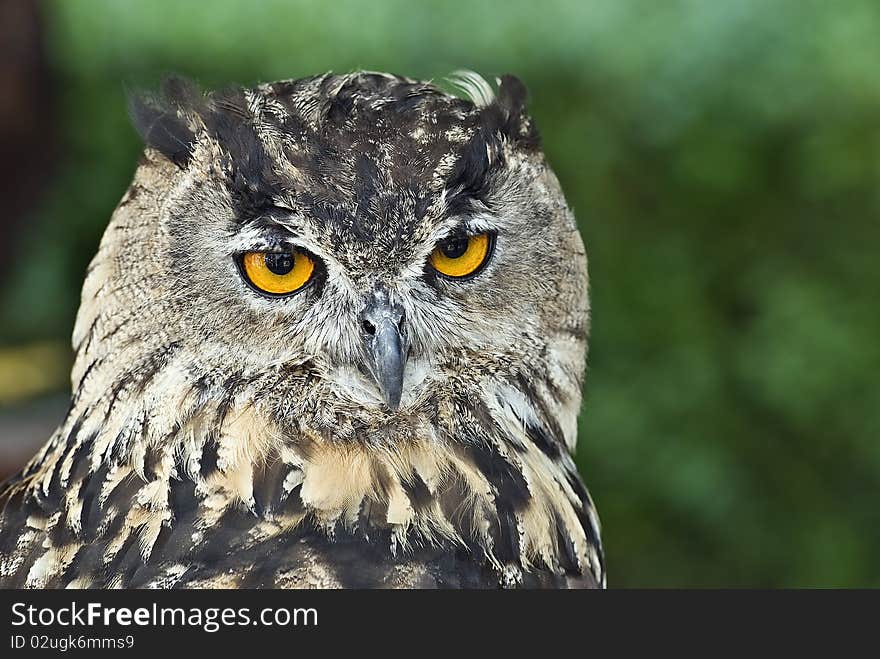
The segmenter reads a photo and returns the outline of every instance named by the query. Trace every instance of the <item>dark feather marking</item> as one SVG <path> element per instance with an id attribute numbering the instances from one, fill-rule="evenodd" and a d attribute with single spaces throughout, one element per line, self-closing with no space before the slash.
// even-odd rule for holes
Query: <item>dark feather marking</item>
<path id="1" fill-rule="evenodd" d="M 285 495 L 272 511 L 280 515 L 297 514 L 306 512 L 300 496 L 302 484 L 294 486 L 287 495 Z"/>
<path id="2" fill-rule="evenodd" d="M 127 588 L 141 588 L 148 584 L 154 579 L 158 577 L 165 563 L 155 558 L 155 554 L 159 551 L 167 544 L 172 532 L 171 526 L 166 522 L 162 526 L 153 544 L 152 550 L 146 562 L 134 563 L 132 569 L 128 574 Z"/>
<path id="3" fill-rule="evenodd" d="M 568 336 L 580 341 L 586 341 L 588 337 L 587 327 L 586 323 L 579 323 L 573 326 L 563 326 L 556 329 L 557 333 L 560 335 Z"/>
<path id="4" fill-rule="evenodd" d="M 107 581 L 107 574 L 102 563 L 103 554 L 106 549 L 106 543 L 87 543 L 80 548 L 73 559 L 57 578 L 57 583 L 52 586 L 59 587 L 66 586 L 79 576 L 84 575 L 91 575 L 99 586 Z"/>
<path id="5" fill-rule="evenodd" d="M 387 506 L 379 506 L 375 501 L 366 496 L 360 503 L 357 519 L 353 530 L 355 534 L 360 536 L 369 542 L 373 537 L 374 531 L 378 529 L 377 525 L 373 523 L 374 511 L 377 507 L 383 509 L 376 512 L 375 518 L 381 518 L 381 512 L 387 511 Z"/>
<path id="6" fill-rule="evenodd" d="M 154 96 L 143 94 L 133 94 L 129 96 L 129 112 L 133 125 L 146 145 L 157 150 L 183 170 L 190 162 L 192 149 L 196 136 L 182 116 L 184 105 L 192 105 L 192 101 L 196 93 L 192 84 L 177 78 L 166 80 L 162 94 Z"/>
<path id="7" fill-rule="evenodd" d="M 143 393 L 159 372 L 163 368 L 167 365 L 180 348 L 180 342 L 174 341 L 153 351 L 138 367 L 140 377 L 137 381 L 134 389 L 136 393 Z"/>
<path id="8" fill-rule="evenodd" d="M 165 446 L 160 444 L 156 446 L 149 446 L 145 452 L 143 472 L 148 482 L 154 480 L 159 476 L 162 462 L 165 456 L 164 452 Z"/>
<path id="9" fill-rule="evenodd" d="M 495 503 L 498 516 L 497 523 L 498 527 L 497 540 L 493 548 L 496 556 L 503 564 L 518 564 L 520 560 L 522 547 L 521 546 L 517 519 L 512 507 L 498 498 Z"/>
<path id="10" fill-rule="evenodd" d="M 489 106 L 487 121 L 488 125 L 492 125 L 507 138 L 515 142 L 522 148 L 535 151 L 540 145 L 540 138 L 533 122 L 528 119 L 526 112 L 528 94 L 524 85 L 517 77 L 508 74 L 501 76 L 496 102 Z"/>
<path id="11" fill-rule="evenodd" d="M 87 352 L 94 337 L 97 324 L 101 317 L 99 314 L 93 320 L 85 337 L 74 350 L 75 355 L 79 355 L 82 352 Z"/>
<path id="12" fill-rule="evenodd" d="M 129 584 L 134 574 L 144 563 L 137 540 L 140 533 L 145 525 L 140 526 L 129 529 L 128 534 L 122 545 L 111 561 L 106 567 L 107 573 L 114 576 L 121 577 L 121 584 Z"/>
<path id="13" fill-rule="evenodd" d="M 530 440 L 546 455 L 553 460 L 557 459 L 562 455 L 563 449 L 560 441 L 551 435 L 542 427 L 532 424 L 526 424 L 526 433 Z"/>
<path id="14" fill-rule="evenodd" d="M 12 482 L 7 482 L 2 496 L 3 500 L 2 516 L 0 516 L 0 528 L 2 532 L 0 536 L 0 554 L 7 556 L 12 555 L 16 548 L 16 545 L 21 533 L 25 526 L 32 507 L 26 500 L 24 489 L 13 492 L 10 488 Z"/>
<path id="15" fill-rule="evenodd" d="M 192 549 L 192 537 L 199 508 L 199 499 L 195 491 L 195 483 L 187 479 L 170 481 L 169 489 L 169 506 L 172 512 L 173 519 L 167 531 L 164 528 L 153 549 L 151 556 L 152 561 L 165 564 L 181 561 L 186 562 Z"/>
<path id="16" fill-rule="evenodd" d="M 500 454 L 494 446 L 482 441 L 475 441 L 466 445 L 465 450 L 479 470 L 495 488 L 497 492 L 497 498 L 509 504 L 516 511 L 523 511 L 531 499 L 531 494 L 526 481 L 521 471 L 504 456 Z"/>
<path id="17" fill-rule="evenodd" d="M 79 539 L 79 534 L 74 533 L 68 524 L 68 520 L 71 512 L 67 507 L 61 507 L 58 511 L 60 514 L 56 522 L 52 527 L 47 529 L 46 536 L 49 540 L 52 546 L 59 547 L 65 546 L 74 542 Z"/>
<path id="18" fill-rule="evenodd" d="M 282 190 L 272 168 L 272 163 L 256 131 L 255 118 L 249 110 L 243 89 L 232 89 L 211 95 L 207 110 L 201 114 L 209 133 L 223 148 L 229 156 L 227 178 L 227 184 L 236 206 L 236 214 L 239 219 L 249 219 L 274 206 L 273 200 Z"/>
<path id="19" fill-rule="evenodd" d="M 573 540 L 567 532 L 565 525 L 558 512 L 554 512 L 554 516 L 553 523 L 556 530 L 557 558 L 560 562 L 560 565 L 565 572 L 571 574 L 580 573 L 578 555 Z"/>
<path id="20" fill-rule="evenodd" d="M 490 184 L 490 177 L 497 167 L 503 166 L 503 157 L 496 134 L 479 131 L 460 151 L 460 155 L 452 172 L 445 186 L 452 192 L 447 201 L 447 212 L 451 215 L 465 214 L 474 210 L 473 201 L 486 203 Z"/>
<path id="21" fill-rule="evenodd" d="M 549 408 L 545 400 L 527 377 L 521 372 L 517 372 L 512 381 L 513 384 L 518 387 L 521 392 L 525 394 L 526 398 L 534 407 L 537 415 L 546 427 L 546 437 L 551 440 L 559 444 L 560 450 L 557 456 L 561 454 L 564 443 L 564 434 L 555 416 Z M 536 374 L 533 379 L 538 377 Z"/>
<path id="22" fill-rule="evenodd" d="M 539 145 L 538 135 L 532 124 L 528 122 L 525 112 L 527 93 L 523 84 L 515 77 L 507 75 L 502 77 L 497 99 L 478 114 L 478 129 L 475 134 L 460 152 L 460 156 L 447 182 L 447 188 L 455 192 L 448 200 L 449 214 L 463 214 L 473 210 L 472 204 L 474 200 L 487 204 L 492 174 L 505 166 L 502 148 L 502 138 L 528 150 L 536 149 Z"/>
<path id="23" fill-rule="evenodd" d="M 99 497 L 100 491 L 109 471 L 109 465 L 103 462 L 97 470 L 87 477 L 80 495 L 83 501 L 81 523 L 83 530 L 87 538 L 93 539 L 101 519 L 101 509 Z"/>
<path id="24" fill-rule="evenodd" d="M 521 551 L 516 513 L 525 509 L 531 499 L 527 482 L 518 468 L 511 463 L 492 446 L 484 442 L 478 441 L 467 446 L 466 451 L 481 472 L 493 486 L 496 494 L 495 498 L 496 516 L 489 516 L 490 528 L 494 541 L 493 553 L 503 563 L 518 563 Z"/>
<path id="25" fill-rule="evenodd" d="M 76 440 L 85 416 L 81 416 L 74 423 L 66 439 L 65 444 L 66 448 L 62 455 L 61 459 L 56 460 L 53 465 L 48 490 L 45 494 L 40 484 L 31 491 L 31 498 L 44 514 L 50 515 L 60 507 L 61 502 L 64 491 L 61 486 L 61 468 L 65 456 L 80 451 L 85 442 L 78 444 Z"/>
<path id="26" fill-rule="evenodd" d="M 113 489 L 107 492 L 104 509 L 107 513 L 115 513 L 115 517 L 110 522 L 110 526 L 102 537 L 111 537 L 118 533 L 127 512 L 133 505 L 138 492 L 145 483 L 136 473 L 129 473 L 114 485 Z"/>
<path id="27" fill-rule="evenodd" d="M 588 543 L 595 548 L 597 553 L 601 572 L 604 573 L 604 555 L 601 540 L 599 536 L 598 529 L 594 528 L 587 511 L 592 507 L 587 490 L 579 474 L 571 469 L 566 469 L 566 478 L 568 482 L 581 502 L 581 507 L 575 507 L 575 513 L 585 533 Z"/>
<path id="28" fill-rule="evenodd" d="M 585 502 L 583 506 L 575 509 L 575 513 L 586 534 L 587 540 L 592 546 L 596 547 L 601 557 L 601 541 L 596 530 L 591 522 L 587 511 L 590 506 L 589 502 Z"/>
<path id="29" fill-rule="evenodd" d="M 459 397 L 457 404 L 462 411 L 470 412 L 476 419 L 480 427 L 493 434 L 498 433 L 500 429 L 490 410 L 479 396 L 475 396 L 465 400 Z"/>
<path id="30" fill-rule="evenodd" d="M 116 325 L 116 326 L 104 335 L 101 340 L 105 342 L 114 336 L 126 326 L 134 320 L 135 320 L 135 316 L 129 316 Z"/>
<path id="31" fill-rule="evenodd" d="M 130 441 L 125 441 L 131 439 L 132 431 L 127 424 L 118 433 L 111 443 L 109 443 L 102 457 L 102 462 L 111 465 L 117 465 L 122 464 L 129 453 L 130 449 Z M 146 415 L 141 413 L 140 437 L 144 437 L 148 428 L 148 423 Z"/>
<path id="32" fill-rule="evenodd" d="M 248 380 L 242 377 L 242 373 L 237 373 L 227 378 L 223 383 L 221 389 L 226 393 L 222 400 L 218 406 L 214 424 L 214 428 L 222 428 L 240 386 L 247 384 Z"/>
<path id="33" fill-rule="evenodd" d="M 78 382 L 72 397 L 71 406 L 75 406 L 82 394 L 82 388 L 91 373 L 98 365 L 103 364 L 105 359 L 103 356 L 92 361 L 86 368 Z"/>
<path id="34" fill-rule="evenodd" d="M 290 466 L 275 458 L 266 462 L 261 469 L 256 470 L 253 477 L 253 492 L 255 511 L 258 517 L 264 517 L 279 506 L 283 500 L 283 484 Z"/>
<path id="35" fill-rule="evenodd" d="M 200 476 L 205 479 L 219 471 L 218 462 L 219 464 L 219 444 L 218 437 L 216 432 L 211 432 L 203 447 L 200 463 Z"/>
<path id="36" fill-rule="evenodd" d="M 410 501 L 412 507 L 415 512 L 420 512 L 428 509 L 436 502 L 433 496 L 430 492 L 427 485 L 417 472 L 413 469 L 408 478 L 402 480 L 401 485 Z"/>
<path id="37" fill-rule="evenodd" d="M 115 383 L 110 392 L 110 398 L 103 419 L 102 426 L 106 426 L 116 404 L 118 397 L 121 393 L 133 380 L 133 374 L 129 371 L 121 376 Z"/>
<path id="38" fill-rule="evenodd" d="M 68 521 L 71 515 L 71 510 L 67 507 L 66 497 L 72 489 L 76 488 L 78 499 L 84 502 L 84 494 L 91 478 L 90 469 L 89 451 L 96 437 L 92 435 L 86 440 L 72 447 L 69 452 L 56 462 L 56 468 L 69 458 L 72 462 L 72 467 L 67 484 L 62 488 L 60 481 L 60 474 L 57 482 L 54 473 L 50 488 L 57 487 L 60 516 L 57 524 L 49 531 L 48 536 L 51 542 L 57 546 L 67 544 L 76 540 L 81 540 L 88 535 L 83 520 L 86 510 L 85 502 L 81 507 L 78 520 L 80 529 L 77 533 L 68 527 Z"/>

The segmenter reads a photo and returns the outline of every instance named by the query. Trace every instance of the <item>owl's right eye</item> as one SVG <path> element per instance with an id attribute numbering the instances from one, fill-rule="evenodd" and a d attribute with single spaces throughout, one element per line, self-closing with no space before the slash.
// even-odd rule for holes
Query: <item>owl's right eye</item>
<path id="1" fill-rule="evenodd" d="M 312 257 L 300 249 L 285 253 L 269 252 L 247 252 L 241 257 L 240 267 L 246 280 L 255 288 L 264 293 L 275 296 L 284 296 L 292 294 L 303 288 L 311 280 L 315 267 L 315 263 Z"/>

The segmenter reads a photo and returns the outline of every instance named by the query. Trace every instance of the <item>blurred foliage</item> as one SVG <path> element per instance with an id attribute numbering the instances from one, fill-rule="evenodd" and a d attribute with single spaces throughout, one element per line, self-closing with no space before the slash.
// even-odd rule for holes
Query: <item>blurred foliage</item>
<path id="1" fill-rule="evenodd" d="M 8 406 L 12 404 L 24 402 L 57 388 L 59 384 L 67 381 L 70 371 L 69 351 L 59 342 L 42 342 L 30 343 L 24 346 L 0 347 L 0 406 Z"/>
<path id="2" fill-rule="evenodd" d="M 830 3 L 795 0 L 594 2 L 561 0 L 456 3 L 272 1 L 185 3 L 174 0 L 59 2 L 47 4 L 51 63 L 56 78 L 63 159 L 48 195 L 31 218 L 11 277 L 0 288 L 0 341 L 8 344 L 69 336 L 83 271 L 133 171 L 139 148 L 125 112 L 124 85 L 153 86 L 168 70 L 188 74 L 209 87 L 363 68 L 434 78 L 463 67 L 491 75 L 513 71 L 527 83 L 546 147 L 581 224 L 591 259 L 593 318 L 590 368 L 578 459 L 602 515 L 610 578 L 613 586 L 880 586 L 880 304 L 880 219 L 880 4 L 873 0 Z"/>

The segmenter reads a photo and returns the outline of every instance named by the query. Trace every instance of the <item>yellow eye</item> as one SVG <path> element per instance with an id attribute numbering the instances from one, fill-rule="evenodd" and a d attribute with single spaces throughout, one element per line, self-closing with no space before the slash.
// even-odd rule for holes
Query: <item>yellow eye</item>
<path id="1" fill-rule="evenodd" d="M 304 252 L 296 250 L 288 253 L 260 252 L 247 252 L 242 259 L 242 266 L 245 276 L 253 286 L 264 292 L 275 295 L 285 295 L 290 294 L 298 290 L 308 283 L 313 273 L 315 265 L 314 260 Z"/>
<path id="2" fill-rule="evenodd" d="M 449 238 L 441 242 L 430 256 L 430 262 L 435 270 L 446 277 L 455 278 L 463 278 L 477 273 L 487 261 L 492 247 L 492 237 L 488 233 L 471 236 L 457 236 Z"/>

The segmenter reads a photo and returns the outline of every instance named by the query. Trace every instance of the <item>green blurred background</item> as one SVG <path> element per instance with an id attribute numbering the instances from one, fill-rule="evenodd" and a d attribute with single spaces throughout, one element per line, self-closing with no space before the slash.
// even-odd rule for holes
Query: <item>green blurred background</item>
<path id="1" fill-rule="evenodd" d="M 880 212 L 880 2 L 736 1 L 349 2 L 114 0 L 33 3 L 24 0 L 3 4 L 3 190 L 10 201 L 0 228 L 0 459 L 7 472 L 25 459 L 63 415 L 69 363 L 68 343 L 83 273 L 108 219 L 131 178 L 140 146 L 125 114 L 125 86 L 153 86 L 171 70 L 217 86 L 364 68 L 429 78 L 467 67 L 490 76 L 512 71 L 526 82 L 546 149 L 578 217 L 590 256 L 594 322 L 578 460 L 602 515 L 610 586 L 880 586 Z"/>

